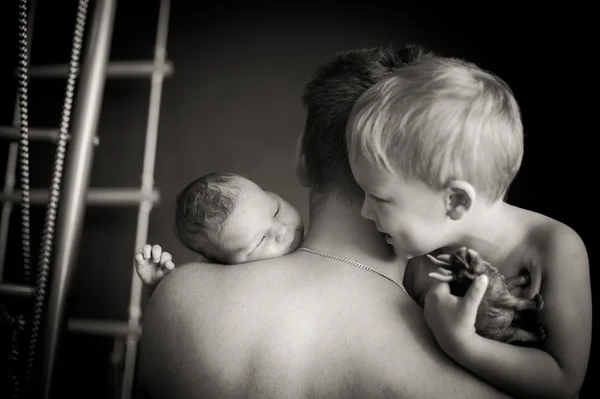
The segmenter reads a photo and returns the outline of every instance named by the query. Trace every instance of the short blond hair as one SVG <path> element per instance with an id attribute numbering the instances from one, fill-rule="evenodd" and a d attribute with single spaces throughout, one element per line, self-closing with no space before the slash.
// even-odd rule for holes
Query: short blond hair
<path id="1" fill-rule="evenodd" d="M 425 55 L 420 59 L 406 66 L 368 89 L 355 103 L 347 125 L 347 144 L 351 159 L 361 156 L 390 172 L 399 171 L 407 178 L 422 181 L 433 189 L 442 190 L 452 180 L 458 179 L 468 181 L 487 199 L 494 201 L 504 196 L 520 168 L 523 155 L 523 130 L 519 107 L 510 88 L 503 80 L 471 63 L 462 60 L 431 55 Z"/>

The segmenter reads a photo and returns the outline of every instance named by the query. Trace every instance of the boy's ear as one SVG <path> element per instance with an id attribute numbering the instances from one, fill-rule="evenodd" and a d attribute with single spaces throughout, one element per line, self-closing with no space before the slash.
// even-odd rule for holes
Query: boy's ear
<path id="1" fill-rule="evenodd" d="M 454 180 L 447 186 L 445 194 L 445 204 L 448 216 L 453 220 L 459 220 L 472 208 L 476 198 L 476 190 L 470 183 L 460 180 Z"/>
<path id="2" fill-rule="evenodd" d="M 303 133 L 297 138 L 295 157 L 296 171 L 296 175 L 298 180 L 302 186 L 306 187 L 310 187 L 310 183 L 307 171 L 306 169 L 305 156 L 303 149 Z"/>

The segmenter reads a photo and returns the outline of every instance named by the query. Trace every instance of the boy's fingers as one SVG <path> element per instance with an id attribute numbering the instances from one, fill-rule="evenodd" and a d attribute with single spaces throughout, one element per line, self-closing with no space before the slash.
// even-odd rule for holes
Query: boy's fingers
<path id="1" fill-rule="evenodd" d="M 429 254 L 427 254 L 426 257 L 428 260 L 439 267 L 448 266 L 448 264 L 436 258 Z"/>
<path id="2" fill-rule="evenodd" d="M 453 279 L 453 277 L 448 275 L 444 273 L 444 274 L 437 272 L 431 272 L 433 273 L 429 273 L 429 277 L 441 282 L 451 282 Z"/>
<path id="3" fill-rule="evenodd" d="M 432 288 L 436 291 L 434 292 L 443 293 L 450 293 L 450 286 L 446 283 L 439 282 L 435 282 Z"/>
<path id="4" fill-rule="evenodd" d="M 472 307 L 476 312 L 485 294 L 488 284 L 488 277 L 485 275 L 480 275 L 474 280 L 464 296 L 464 302 L 465 306 Z"/>
<path id="5" fill-rule="evenodd" d="M 445 263 L 446 265 L 450 265 L 452 262 L 452 255 L 448 254 L 442 254 L 440 255 L 439 255 L 435 258 L 431 257 L 434 259 L 438 261 L 439 262 Z"/>
<path id="6" fill-rule="evenodd" d="M 429 290 L 430 294 L 432 294 L 438 297 L 442 297 L 447 295 L 451 295 L 449 286 L 446 282 L 442 282 L 434 278 L 433 277 L 433 281 Z"/>

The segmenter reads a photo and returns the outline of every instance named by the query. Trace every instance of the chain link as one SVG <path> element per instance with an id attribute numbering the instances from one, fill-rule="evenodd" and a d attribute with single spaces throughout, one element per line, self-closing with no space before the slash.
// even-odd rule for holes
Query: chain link
<path id="1" fill-rule="evenodd" d="M 41 327 L 49 277 L 57 210 L 60 197 L 60 192 L 71 114 L 86 21 L 89 0 L 79 0 L 76 23 L 74 34 L 60 127 L 60 132 L 56 150 L 45 221 L 42 237 L 36 283 L 35 299 L 29 339 L 29 348 L 25 371 L 24 380 L 20 380 L 21 362 L 20 350 L 22 337 L 27 325 L 25 316 L 21 314 L 12 316 L 4 304 L 0 304 L 0 324 L 6 324 L 12 329 L 11 340 L 11 349 L 8 357 L 9 365 L 8 379 L 12 384 L 12 398 L 19 398 L 30 393 L 29 386 L 35 364 L 39 332 Z M 28 64 L 29 60 L 28 47 L 28 0 L 19 0 L 19 54 L 18 77 L 18 98 L 20 121 L 19 125 L 20 135 L 19 144 L 21 203 L 21 232 L 23 263 L 23 275 L 25 283 L 31 284 L 33 279 L 31 263 L 30 175 L 28 121 Z"/>
<path id="2" fill-rule="evenodd" d="M 298 250 L 310 253 L 338 261 L 350 264 L 357 267 L 381 276 L 394 283 L 400 288 L 408 295 L 409 295 L 403 284 L 397 281 L 391 277 L 375 269 L 355 261 L 349 260 L 349 259 L 334 255 L 332 255 L 306 247 L 299 247 Z"/>
<path id="3" fill-rule="evenodd" d="M 19 129 L 20 133 L 19 142 L 21 206 L 21 236 L 23 271 L 23 279 L 25 283 L 31 283 L 32 279 L 31 255 L 30 200 L 29 151 L 28 95 L 28 63 L 29 59 L 28 48 L 28 0 L 21 0 L 19 4 L 18 17 L 19 42 L 18 67 L 18 96 L 19 118 Z M 8 364 L 7 377 L 12 386 L 12 398 L 19 398 L 21 394 L 20 374 L 21 368 L 20 350 L 21 340 L 26 328 L 26 320 L 24 315 L 20 314 L 12 315 L 4 304 L 0 304 L 0 318 L 11 332 L 11 338 L 10 351 L 7 357 Z"/>
<path id="4" fill-rule="evenodd" d="M 79 0 L 70 61 L 61 120 L 59 138 L 56 150 L 48 204 L 47 205 L 45 222 L 42 236 L 36 286 L 36 291 L 30 335 L 29 346 L 25 376 L 25 387 L 28 388 L 35 364 L 39 331 L 41 327 L 49 277 L 57 210 L 60 197 L 60 191 L 67 143 L 69 136 L 69 128 L 75 88 L 87 15 L 89 0 Z"/>

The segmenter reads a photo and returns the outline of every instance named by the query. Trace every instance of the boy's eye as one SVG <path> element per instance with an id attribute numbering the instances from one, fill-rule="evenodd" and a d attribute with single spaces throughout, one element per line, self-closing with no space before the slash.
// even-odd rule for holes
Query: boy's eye
<path id="1" fill-rule="evenodd" d="M 377 201 L 381 202 L 385 201 L 383 199 L 376 196 L 372 194 L 370 194 L 370 195 L 373 199 Z"/>
<path id="2" fill-rule="evenodd" d="M 274 217 L 276 217 L 280 211 L 280 205 L 279 203 L 276 211 L 274 215 Z"/>

